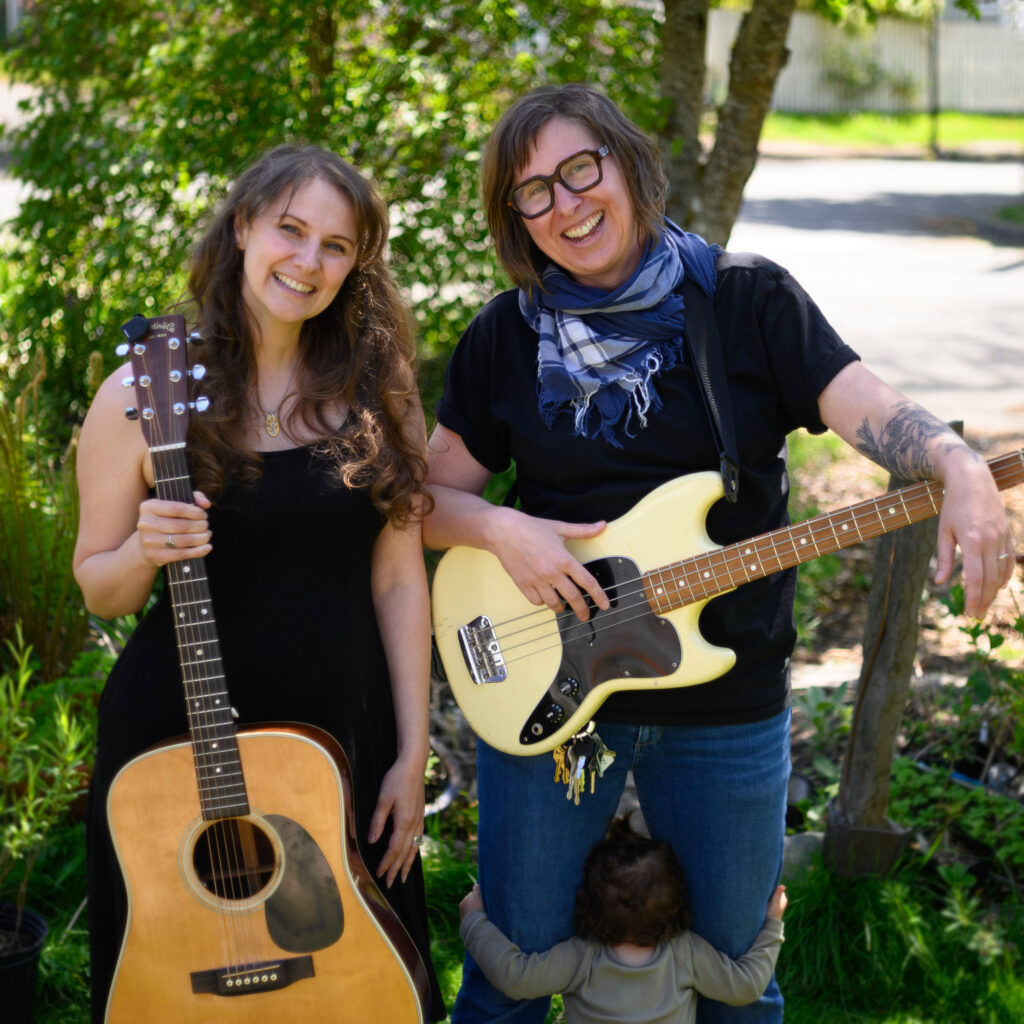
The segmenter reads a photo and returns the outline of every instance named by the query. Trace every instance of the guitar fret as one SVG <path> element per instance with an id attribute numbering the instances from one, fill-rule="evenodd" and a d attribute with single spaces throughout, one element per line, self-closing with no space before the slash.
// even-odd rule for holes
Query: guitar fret
<path id="1" fill-rule="evenodd" d="M 777 530 L 750 540 L 705 552 L 643 574 L 644 593 L 652 610 L 661 614 L 682 606 L 713 598 L 740 585 L 892 531 L 938 514 L 941 510 L 942 487 L 936 480 L 906 486 L 893 492 Z M 989 466 L 1000 489 L 1020 483 L 1024 477 L 1024 453 L 1018 452 L 992 461 Z"/>
<path id="2" fill-rule="evenodd" d="M 232 709 L 226 688 L 204 559 L 190 558 L 167 564 L 166 574 L 173 611 L 176 638 L 203 817 L 219 817 L 218 807 L 230 806 L 234 813 L 245 814 L 249 811 L 242 775 Z M 133 344 L 130 351 L 143 432 L 153 463 L 157 496 L 190 503 L 194 497 L 186 450 L 186 442 L 189 402 L 187 357 L 179 339 L 184 338 L 184 318 L 177 315 L 148 322 L 144 343 Z"/>

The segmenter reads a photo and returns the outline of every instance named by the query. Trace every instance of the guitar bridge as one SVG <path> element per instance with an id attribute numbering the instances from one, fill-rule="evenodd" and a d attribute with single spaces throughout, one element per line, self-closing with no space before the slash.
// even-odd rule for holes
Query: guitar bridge
<path id="1" fill-rule="evenodd" d="M 192 992 L 196 994 L 206 993 L 227 996 L 243 995 L 284 988 L 296 981 L 315 976 L 312 957 L 307 955 L 288 959 L 234 967 L 225 967 L 191 973 Z"/>
<path id="2" fill-rule="evenodd" d="M 508 677 L 503 655 L 489 618 L 482 615 L 458 629 L 458 635 L 461 648 L 469 673 L 475 684 L 503 682 Z"/>

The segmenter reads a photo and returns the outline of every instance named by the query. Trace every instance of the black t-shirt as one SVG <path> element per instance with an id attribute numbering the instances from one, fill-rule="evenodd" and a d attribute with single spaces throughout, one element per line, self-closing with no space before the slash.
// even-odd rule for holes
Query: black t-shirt
<path id="1" fill-rule="evenodd" d="M 451 358 L 437 412 L 438 422 L 461 436 L 471 456 L 495 474 L 504 471 L 514 460 L 522 510 L 534 515 L 574 522 L 618 519 L 659 484 L 687 474 L 719 468 L 719 456 L 691 363 L 686 358 L 653 381 L 664 406 L 641 429 L 635 420 L 631 437 L 616 429 L 622 448 L 574 434 L 571 414 L 563 413 L 549 428 L 540 415 L 537 396 L 537 336 L 519 312 L 516 290 L 497 295 L 471 322 Z M 798 427 L 823 432 L 816 401 L 827 383 L 857 355 L 843 342 L 805 291 L 783 268 L 755 254 L 720 254 L 714 307 L 740 461 L 739 502 L 718 501 L 708 512 L 707 535 L 717 544 L 733 543 L 788 524 L 785 435 Z M 788 660 L 796 637 L 792 617 L 795 569 L 746 584 L 711 601 L 700 616 L 701 632 L 710 643 L 736 651 L 736 665 L 723 677 L 694 687 L 614 693 L 600 709 L 598 720 L 645 724 L 708 724 L 762 720 L 783 710 L 788 699 Z M 678 559 L 694 553 L 680 549 Z"/>

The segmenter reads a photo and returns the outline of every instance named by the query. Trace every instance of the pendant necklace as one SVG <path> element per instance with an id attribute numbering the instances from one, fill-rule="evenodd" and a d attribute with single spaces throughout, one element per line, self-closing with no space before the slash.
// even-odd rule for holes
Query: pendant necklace
<path id="1" fill-rule="evenodd" d="M 278 413 L 281 408 L 282 404 L 289 393 L 289 390 L 294 379 L 298 363 L 298 358 L 293 365 L 289 379 L 277 407 L 271 410 L 266 410 L 265 415 L 264 426 L 267 434 L 272 438 L 276 438 L 280 432 L 281 425 Z M 257 397 L 259 398 L 258 383 L 257 385 Z"/>

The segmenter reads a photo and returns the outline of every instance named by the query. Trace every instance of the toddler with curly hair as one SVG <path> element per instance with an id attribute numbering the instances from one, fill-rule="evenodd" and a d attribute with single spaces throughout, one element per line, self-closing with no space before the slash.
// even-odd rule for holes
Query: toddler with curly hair
<path id="1" fill-rule="evenodd" d="M 512 999 L 529 999 L 561 992 L 568 1024 L 594 1024 L 611 1020 L 641 1024 L 688 1024 L 696 1020 L 697 993 L 735 1006 L 757 1001 L 771 979 L 783 937 L 782 917 L 786 904 L 785 886 L 777 886 L 768 903 L 764 926 L 747 952 L 735 961 L 689 930 L 690 918 L 683 870 L 669 844 L 635 833 L 626 817 L 614 821 L 605 839 L 593 847 L 585 861 L 583 884 L 577 894 L 574 915 L 574 936 L 544 952 L 525 954 L 487 918 L 478 884 L 460 901 L 460 934 L 468 952 L 494 986 Z"/>

